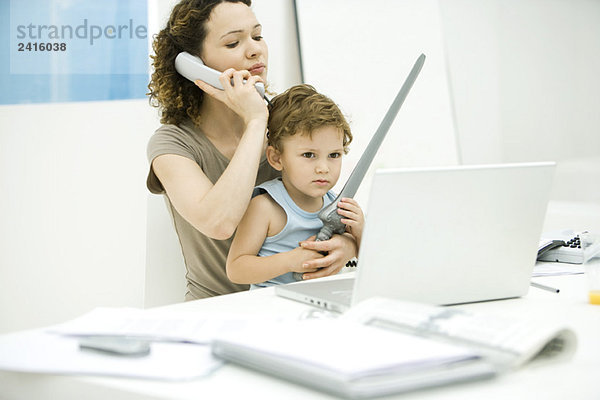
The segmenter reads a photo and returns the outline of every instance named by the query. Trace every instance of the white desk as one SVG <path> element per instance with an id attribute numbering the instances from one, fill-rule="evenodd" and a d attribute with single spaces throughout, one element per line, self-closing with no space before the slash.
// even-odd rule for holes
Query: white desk
<path id="1" fill-rule="evenodd" d="M 556 294 L 534 288 L 524 298 L 466 305 L 462 307 L 480 312 L 490 311 L 526 318 L 549 320 L 573 327 L 578 337 L 578 348 L 572 360 L 536 366 L 532 365 L 491 380 L 445 387 L 402 395 L 401 399 L 522 399 L 526 398 L 553 399 L 600 399 L 600 307 L 587 304 L 586 284 L 584 275 L 537 278 L 537 281 L 560 288 L 561 292 Z M 205 399 L 228 398 L 241 399 L 250 398 L 273 399 L 313 399 L 333 398 L 326 394 L 233 365 L 226 365 L 209 377 L 187 382 L 171 383 L 129 379 L 42 375 L 4 372 L 0 373 L 0 399 L 111 399 Z M 175 309 L 196 310 L 211 313 L 234 311 L 257 315 L 265 314 L 300 315 L 311 307 L 275 296 L 272 288 L 169 306 Z"/>
<path id="2" fill-rule="evenodd" d="M 466 305 L 459 307 L 480 312 L 503 313 L 521 318 L 538 319 L 567 325 L 575 331 L 578 339 L 578 350 L 570 361 L 536 366 L 531 365 L 492 380 L 444 387 L 390 397 L 405 399 L 459 399 L 463 400 L 518 399 L 558 400 L 577 399 L 600 399 L 600 306 L 588 305 L 585 275 L 571 275 L 567 276 L 535 278 L 535 281 L 559 288 L 558 294 L 531 287 L 528 295 L 523 298 Z M 131 379 L 61 376 L 0 372 L 0 399 L 74 399 L 78 400 L 163 399 L 315 399 L 329 399 L 334 397 L 234 365 L 225 365 L 209 377 L 188 382 L 170 383 Z M 271 288 L 179 304 L 167 308 L 202 311 L 206 313 L 243 312 L 249 315 L 270 315 L 299 316 L 311 307 L 275 296 Z M 573 204 L 554 202 L 549 206 L 545 230 L 572 228 L 576 230 L 600 230 L 600 203 Z"/>

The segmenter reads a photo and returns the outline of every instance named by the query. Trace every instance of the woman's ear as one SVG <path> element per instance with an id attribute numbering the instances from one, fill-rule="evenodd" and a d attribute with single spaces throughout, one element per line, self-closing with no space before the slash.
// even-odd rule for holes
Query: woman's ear
<path id="1" fill-rule="evenodd" d="M 266 156 L 269 163 L 272 167 L 278 171 L 281 171 L 283 168 L 281 162 L 281 153 L 272 146 L 268 146 L 266 150 Z"/>

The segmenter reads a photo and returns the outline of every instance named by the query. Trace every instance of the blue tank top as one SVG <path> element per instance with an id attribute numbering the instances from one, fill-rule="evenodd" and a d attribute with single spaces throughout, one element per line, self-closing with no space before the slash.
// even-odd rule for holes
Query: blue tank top
<path id="1" fill-rule="evenodd" d="M 318 212 L 311 213 L 303 210 L 297 206 L 289 195 L 280 177 L 266 182 L 254 188 L 253 197 L 266 192 L 282 207 L 286 214 L 287 218 L 286 224 L 280 233 L 266 238 L 257 256 L 268 256 L 292 250 L 297 247 L 299 242 L 305 240 L 311 236 L 317 234 L 323 225 L 322 221 L 318 218 Z M 251 285 L 251 288 L 264 287 L 294 282 L 293 273 L 289 272 L 259 284 Z M 323 196 L 323 207 L 331 203 L 337 197 L 331 190 Z"/>

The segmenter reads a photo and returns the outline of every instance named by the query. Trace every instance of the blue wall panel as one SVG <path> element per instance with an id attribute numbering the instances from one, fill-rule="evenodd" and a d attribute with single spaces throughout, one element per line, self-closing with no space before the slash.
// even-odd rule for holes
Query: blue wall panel
<path id="1" fill-rule="evenodd" d="M 77 0 L 0 0 L 0 53 L 2 57 L 0 64 L 0 104 L 110 100 L 144 98 L 147 91 L 149 62 L 148 53 L 147 0 Z"/>

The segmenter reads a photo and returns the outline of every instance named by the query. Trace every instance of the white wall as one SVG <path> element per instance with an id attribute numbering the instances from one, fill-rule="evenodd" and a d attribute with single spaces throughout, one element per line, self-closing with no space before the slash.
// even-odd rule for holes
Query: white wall
<path id="1" fill-rule="evenodd" d="M 259 21 L 263 26 L 263 36 L 268 43 L 269 51 L 268 81 L 269 85 L 269 90 L 275 94 L 283 92 L 288 88 L 296 84 L 301 83 L 298 50 L 294 18 L 293 0 L 253 0 L 252 7 Z"/>
<path id="2" fill-rule="evenodd" d="M 466 164 L 493 163 L 502 162 L 502 154 L 499 69 L 501 60 L 498 53 L 499 39 L 498 1 L 494 0 L 471 1 L 467 0 L 448 0 L 439 1 L 448 69 L 457 135 L 461 161 Z"/>
<path id="3" fill-rule="evenodd" d="M 458 157 L 446 69 L 442 28 L 437 0 L 373 0 L 366 2 L 359 0 L 297 0 L 305 82 L 315 85 L 317 90 L 331 97 L 348 117 L 354 138 L 348 155 L 344 158 L 342 174 L 336 188 L 341 189 L 381 121 L 419 55 L 423 52 L 427 58 L 420 74 L 380 148 L 355 197 L 364 209 L 367 205 L 371 176 L 376 168 L 391 167 L 443 165 L 457 165 Z"/>
<path id="4" fill-rule="evenodd" d="M 374 162 L 374 166 L 410 166 L 459 163 L 471 164 L 555 160 L 558 164 L 552 200 L 600 201 L 600 187 L 592 183 L 600 181 L 600 28 L 600 2 L 589 0 L 461 0 L 393 1 L 375 0 L 367 3 L 353 0 L 298 0 L 305 78 L 334 99 L 349 114 L 356 139 L 345 162 L 347 166 L 353 166 L 394 94 L 398 75 L 402 76 L 420 49 L 429 56 L 422 72 Z M 364 203 L 369 176 L 356 197 Z"/>
<path id="5" fill-rule="evenodd" d="M 600 202 L 600 186 L 595 183 L 600 181 L 600 8 L 600 2 L 591 0 L 478 0 L 440 0 L 452 87 L 462 159 L 466 163 L 509 162 L 555 160 L 558 165 L 552 199 Z"/>
<path id="6" fill-rule="evenodd" d="M 145 100 L 0 106 L 0 179 L 2 190 L 0 207 L 0 332 L 45 325 L 73 317 L 99 305 L 142 306 L 145 257 L 145 237 L 146 199 L 144 181 L 147 166 L 144 150 L 148 135 L 158 124 Z"/>

